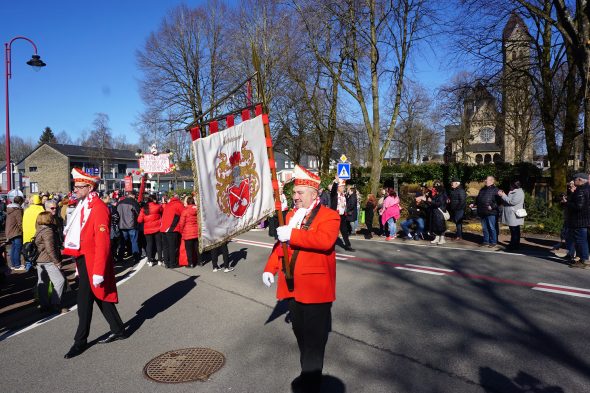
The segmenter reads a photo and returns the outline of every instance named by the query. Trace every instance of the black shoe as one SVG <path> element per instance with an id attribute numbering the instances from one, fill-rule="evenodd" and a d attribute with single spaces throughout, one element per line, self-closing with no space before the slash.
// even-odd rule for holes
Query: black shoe
<path id="1" fill-rule="evenodd" d="M 128 337 L 124 334 L 126 333 L 110 333 L 109 336 L 102 340 L 99 340 L 98 343 L 103 344 L 105 344 L 113 342 L 119 340 L 123 340 L 127 338 Z"/>
<path id="2" fill-rule="evenodd" d="M 356 250 L 349 246 L 350 247 L 345 247 L 343 248 L 347 251 L 352 252 L 356 251 Z"/>
<path id="3" fill-rule="evenodd" d="M 70 349 L 64 356 L 65 359 L 69 359 L 77 356 L 84 352 L 86 348 L 86 345 L 80 345 L 74 344 Z"/>
<path id="4" fill-rule="evenodd" d="M 185 267 L 187 268 L 192 269 L 196 266 L 191 265 L 193 264 L 189 264 Z"/>

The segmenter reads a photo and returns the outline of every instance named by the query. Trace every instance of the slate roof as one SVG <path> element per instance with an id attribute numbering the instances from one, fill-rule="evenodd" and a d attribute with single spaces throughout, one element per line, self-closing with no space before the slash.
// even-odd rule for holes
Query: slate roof
<path id="1" fill-rule="evenodd" d="M 53 148 L 63 154 L 69 157 L 93 157 L 96 153 L 96 148 L 92 147 L 74 145 L 70 145 L 51 143 L 45 143 L 49 146 Z M 136 160 L 138 159 L 133 151 L 129 150 L 113 149 L 105 149 L 105 153 L 112 159 L 129 160 Z"/>

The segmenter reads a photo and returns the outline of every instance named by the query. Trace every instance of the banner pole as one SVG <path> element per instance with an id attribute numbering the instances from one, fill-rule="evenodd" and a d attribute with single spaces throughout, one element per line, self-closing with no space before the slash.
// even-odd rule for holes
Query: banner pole
<path id="1" fill-rule="evenodd" d="M 280 199 L 276 169 L 276 162 L 274 158 L 274 153 L 273 149 L 268 116 L 266 112 L 263 116 L 264 131 L 266 139 L 267 153 L 270 165 L 275 203 L 276 213 L 278 218 L 279 226 L 285 225 L 285 221 L 282 212 L 282 207 Z M 290 263 L 287 243 L 281 242 L 283 253 L 283 263 L 284 273 L 287 280 L 291 280 L 292 278 L 291 269 L 288 268 Z"/>

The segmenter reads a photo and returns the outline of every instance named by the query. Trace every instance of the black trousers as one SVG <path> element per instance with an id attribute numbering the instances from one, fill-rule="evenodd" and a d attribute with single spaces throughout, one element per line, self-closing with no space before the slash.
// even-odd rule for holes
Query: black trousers
<path id="1" fill-rule="evenodd" d="M 199 245 L 199 238 L 185 240 L 185 248 L 187 256 L 189 266 L 197 266 L 201 265 L 201 257 L 198 249 Z"/>
<path id="2" fill-rule="evenodd" d="M 156 251 L 157 253 L 159 261 L 163 261 L 162 252 L 162 235 L 159 231 L 155 233 L 145 235 L 146 241 L 146 253 L 149 261 L 155 261 Z"/>
<path id="3" fill-rule="evenodd" d="M 167 267 L 174 267 L 178 265 L 178 255 L 180 243 L 180 233 L 174 232 L 163 233 L 164 257 L 164 261 Z"/>
<path id="4" fill-rule="evenodd" d="M 372 237 L 373 229 L 373 223 L 374 213 L 372 209 L 368 209 L 370 210 L 365 210 L 365 223 L 367 227 L 368 235 L 368 237 Z"/>
<path id="5" fill-rule="evenodd" d="M 511 240 L 510 241 L 509 246 L 515 248 L 519 248 L 520 244 L 520 227 L 519 225 L 517 226 L 509 226 L 511 236 Z"/>
<path id="6" fill-rule="evenodd" d="M 289 308 L 293 331 L 296 337 L 300 352 L 301 375 L 306 376 L 314 376 L 321 379 L 321 375 L 323 367 L 324 355 L 329 333 L 331 330 L 331 309 L 332 303 L 304 304 L 291 299 L 289 304 Z"/>
<path id="7" fill-rule="evenodd" d="M 346 248 L 351 247 L 351 244 L 349 238 L 349 223 L 345 215 L 340 215 L 340 220 L 341 218 L 340 225 L 340 232 L 341 234 Z"/>
<path id="8" fill-rule="evenodd" d="M 117 334 L 124 332 L 124 325 L 114 303 L 103 301 L 96 298 L 92 291 L 88 275 L 85 259 L 83 256 L 76 258 L 76 263 L 79 276 L 79 283 L 77 295 L 77 306 L 79 322 L 74 340 L 76 345 L 81 346 L 86 344 L 90 329 L 93 311 L 93 304 L 96 302 L 104 317 L 108 323 L 112 333 Z"/>
<path id="9" fill-rule="evenodd" d="M 223 264 L 222 267 L 224 268 L 228 268 L 229 266 L 229 254 L 227 244 L 227 242 L 222 244 L 222 245 L 211 250 L 211 255 L 213 268 L 218 268 L 218 258 L 220 251 L 222 254 L 223 260 Z"/>

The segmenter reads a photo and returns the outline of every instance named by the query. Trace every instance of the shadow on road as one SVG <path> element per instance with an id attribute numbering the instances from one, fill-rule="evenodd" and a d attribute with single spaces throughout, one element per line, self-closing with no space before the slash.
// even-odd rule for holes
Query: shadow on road
<path id="1" fill-rule="evenodd" d="M 564 393 L 564 391 L 561 387 L 555 386 L 549 386 L 536 378 L 520 370 L 518 374 L 514 379 L 512 379 L 488 367 L 482 367 L 480 370 L 480 382 L 487 393 Z"/>
<path id="2" fill-rule="evenodd" d="M 285 323 L 290 323 L 290 317 L 288 313 L 289 299 L 278 300 L 272 312 L 268 318 L 265 323 L 265 325 L 268 324 L 281 316 L 281 315 L 286 314 L 285 317 Z"/>
<path id="3" fill-rule="evenodd" d="M 235 267 L 242 259 L 246 261 L 247 255 L 247 248 L 242 248 L 238 251 L 235 251 L 230 253 L 228 258 L 229 262 L 230 267 Z"/>
<path id="4" fill-rule="evenodd" d="M 189 276 L 185 280 L 177 282 L 146 300 L 142 305 L 142 307 L 137 311 L 135 316 L 126 323 L 127 333 L 130 336 L 139 329 L 144 322 L 148 319 L 151 319 L 172 306 L 178 301 L 188 294 L 192 289 L 196 287 L 196 279 L 200 276 Z"/>

